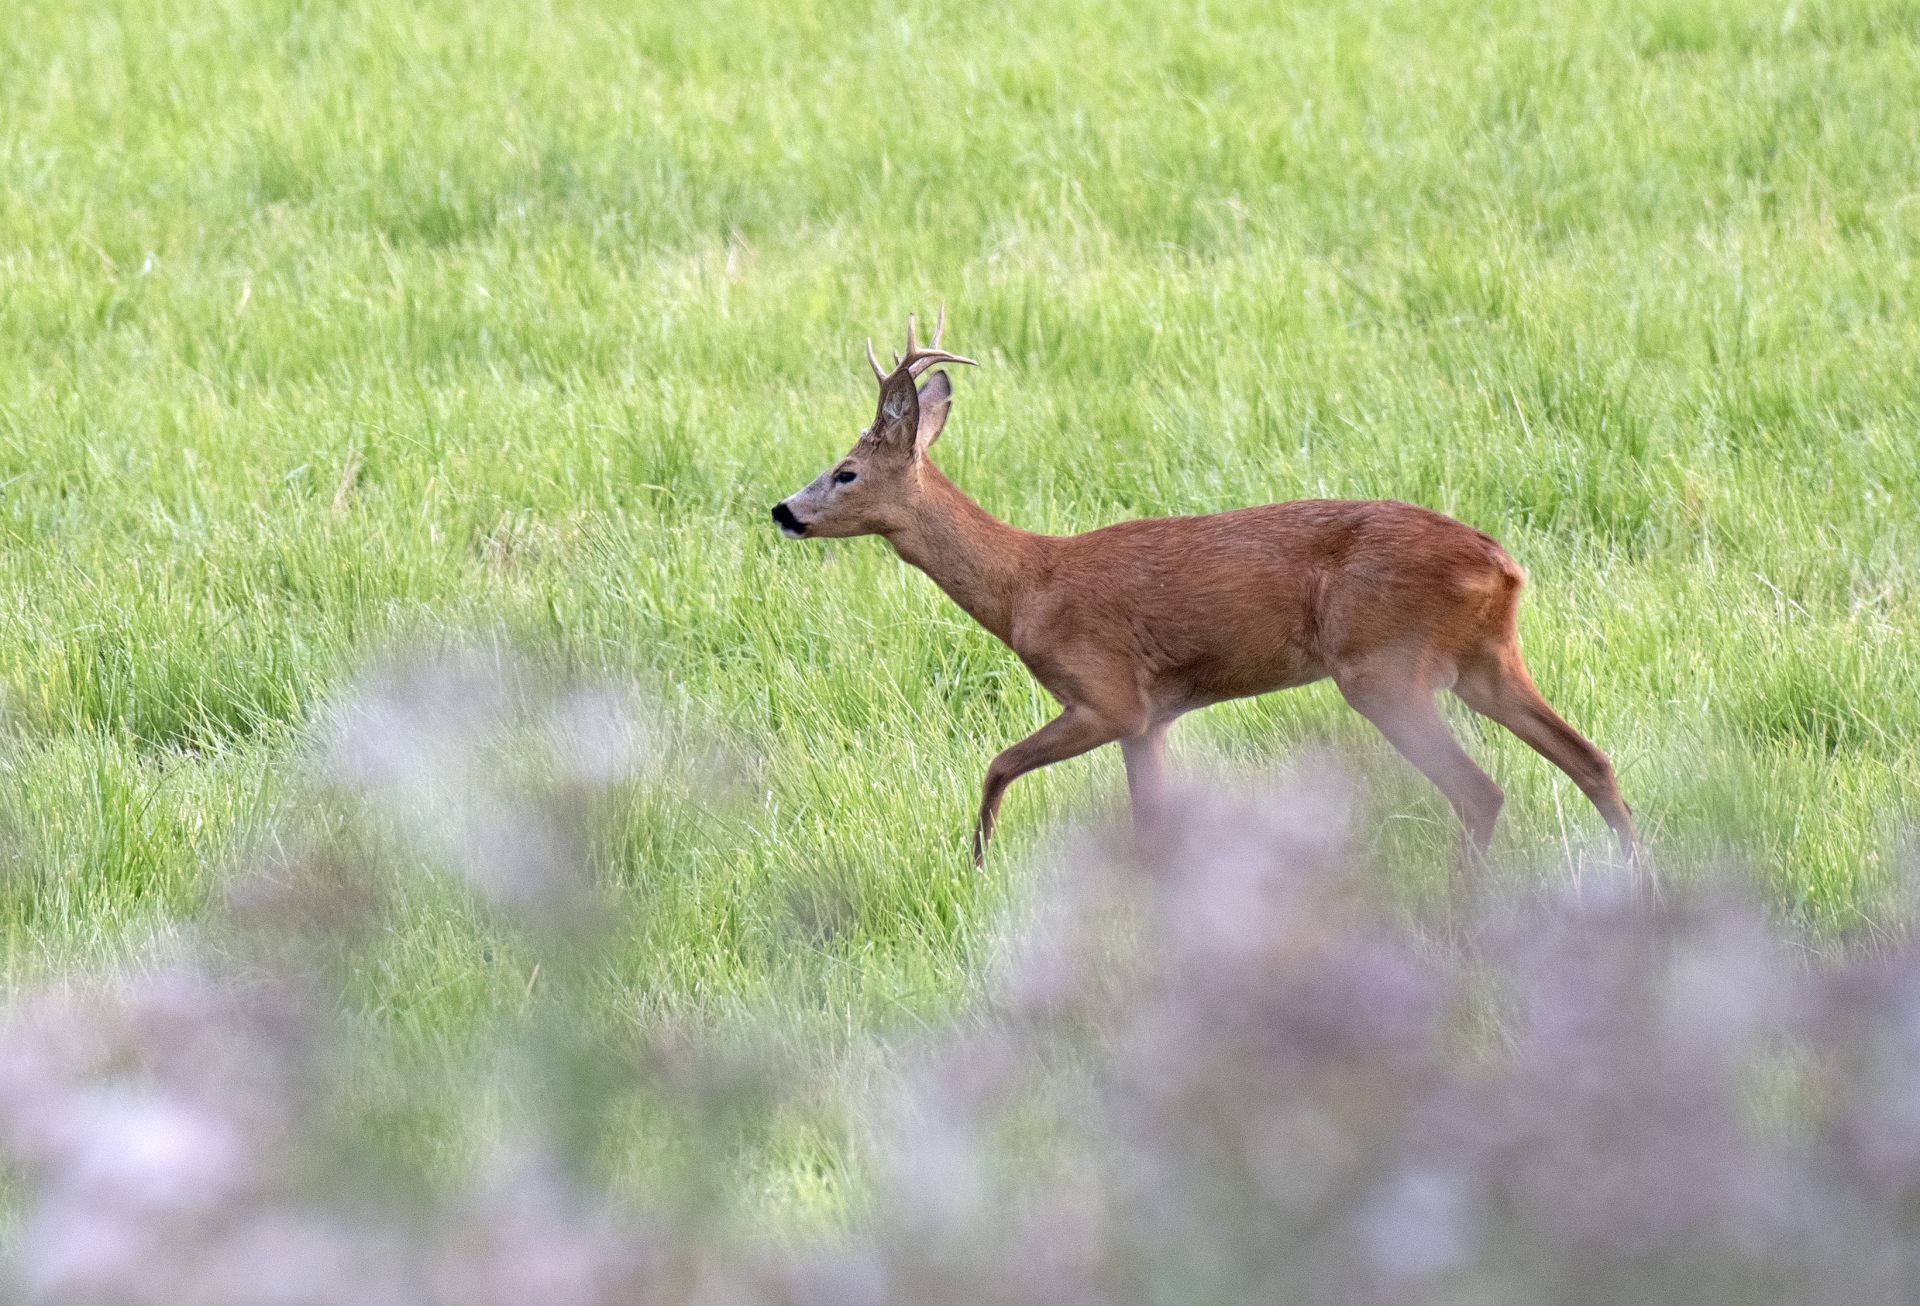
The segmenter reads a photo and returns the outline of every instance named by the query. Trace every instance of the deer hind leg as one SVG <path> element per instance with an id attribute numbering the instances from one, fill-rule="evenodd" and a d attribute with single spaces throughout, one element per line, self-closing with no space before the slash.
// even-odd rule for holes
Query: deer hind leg
<path id="1" fill-rule="evenodd" d="M 1503 649 L 1478 662 L 1464 666 L 1453 691 L 1474 710 L 1501 724 L 1568 775 L 1593 803 L 1617 837 L 1623 857 L 1632 862 L 1639 858 L 1637 834 L 1607 755 L 1560 717 L 1539 693 L 1515 650 Z"/>
<path id="2" fill-rule="evenodd" d="M 1393 746 L 1440 789 L 1466 828 L 1461 860 L 1463 865 L 1484 855 L 1505 796 L 1500 786 L 1474 763 L 1458 743 L 1435 707 L 1431 684 L 1412 672 L 1389 674 L 1361 672 L 1335 675 L 1336 683 L 1347 701 L 1381 731 Z"/>
<path id="3" fill-rule="evenodd" d="M 1028 772 L 1081 754 L 1134 733 L 1130 726 L 1117 723 L 1113 717 L 1083 705 L 1068 706 L 1062 714 L 1033 734 L 999 754 L 988 767 L 973 842 L 975 868 L 981 866 L 1005 792 L 1013 781 Z"/>

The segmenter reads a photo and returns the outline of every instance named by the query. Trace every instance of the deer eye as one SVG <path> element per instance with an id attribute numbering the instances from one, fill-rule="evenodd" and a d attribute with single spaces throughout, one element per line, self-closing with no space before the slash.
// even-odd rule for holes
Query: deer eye
<path id="1" fill-rule="evenodd" d="M 835 475 L 833 479 L 834 484 L 841 485 L 853 482 L 857 477 L 857 473 L 850 470 L 843 470 Z"/>

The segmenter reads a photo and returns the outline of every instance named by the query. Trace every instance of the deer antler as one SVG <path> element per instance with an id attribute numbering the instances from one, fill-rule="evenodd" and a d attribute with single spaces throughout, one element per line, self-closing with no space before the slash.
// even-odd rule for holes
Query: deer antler
<path id="1" fill-rule="evenodd" d="M 940 363 L 948 362 L 977 366 L 974 360 L 939 350 L 938 345 L 944 329 L 944 305 L 939 312 L 934 334 L 927 348 L 923 350 L 917 347 L 915 339 L 915 317 L 910 313 L 907 336 L 907 351 L 904 358 L 896 352 L 894 356 L 895 371 L 890 374 L 883 370 L 874 355 L 870 337 L 867 342 L 867 358 L 877 378 L 884 386 L 891 376 L 898 375 L 903 368 L 909 377 L 916 378 L 929 368 Z"/>

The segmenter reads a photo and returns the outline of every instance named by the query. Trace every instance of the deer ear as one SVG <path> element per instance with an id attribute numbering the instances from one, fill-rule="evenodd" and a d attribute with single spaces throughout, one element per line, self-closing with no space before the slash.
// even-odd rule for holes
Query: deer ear
<path id="1" fill-rule="evenodd" d="M 882 388 L 874 430 L 880 443 L 908 454 L 913 451 L 921 419 L 920 405 L 912 378 L 902 368 L 887 379 Z"/>
<path id="2" fill-rule="evenodd" d="M 914 447 L 917 453 L 922 453 L 939 438 L 949 413 L 952 389 L 948 376 L 944 371 L 936 371 L 920 389 L 917 396 L 918 408 L 918 420 Z"/>

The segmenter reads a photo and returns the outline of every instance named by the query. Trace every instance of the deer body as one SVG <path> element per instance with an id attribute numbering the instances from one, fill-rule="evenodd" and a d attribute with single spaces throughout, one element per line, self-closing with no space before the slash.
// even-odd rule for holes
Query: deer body
<path id="1" fill-rule="evenodd" d="M 973 839 L 976 861 L 982 855 L 1007 787 L 1021 774 L 1114 741 L 1122 745 L 1136 820 L 1147 820 L 1163 799 L 1165 731 L 1178 716 L 1209 704 L 1333 678 L 1345 698 L 1442 790 L 1466 826 L 1469 851 L 1484 852 L 1504 796 L 1460 748 L 1434 706 L 1433 693 L 1448 688 L 1561 767 L 1596 805 L 1632 858 L 1635 833 L 1606 756 L 1553 712 L 1537 692 L 1520 658 L 1515 613 L 1525 574 L 1492 538 L 1439 513 L 1397 501 L 1302 500 L 1199 516 L 1128 521 L 1071 537 L 1035 535 L 994 519 L 940 472 L 925 454 L 944 426 L 951 390 L 943 372 L 916 389 L 914 377 L 937 361 L 969 361 L 914 345 L 910 328 L 908 355 L 883 381 L 879 416 L 845 460 L 773 510 L 789 536 L 878 534 L 1015 653 L 1063 708 L 1060 716 L 992 760 Z"/>

